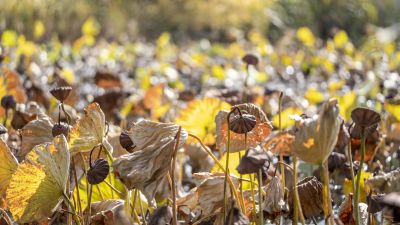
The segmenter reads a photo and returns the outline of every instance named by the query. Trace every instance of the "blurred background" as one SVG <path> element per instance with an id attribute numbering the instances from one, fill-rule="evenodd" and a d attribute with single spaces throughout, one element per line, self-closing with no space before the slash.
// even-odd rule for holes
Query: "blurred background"
<path id="1" fill-rule="evenodd" d="M 218 41 L 230 41 L 237 36 L 255 30 L 264 34 L 272 41 L 278 40 L 289 30 L 304 26 L 309 27 L 315 35 L 323 39 L 331 38 L 337 29 L 345 30 L 356 45 L 361 44 L 368 33 L 374 32 L 380 27 L 390 28 L 391 39 L 396 38 L 399 30 L 400 13 L 400 0 L 281 0 L 277 1 L 255 0 L 209 0 L 205 1 L 195 0 L 77 0 L 0 0 L 0 32 L 7 30 L 13 30 L 20 34 L 24 34 L 27 39 L 45 42 L 56 34 L 61 41 L 73 41 L 81 35 L 84 22 L 89 20 L 91 32 L 95 32 L 99 37 L 112 41 L 130 40 L 152 40 L 164 32 L 169 32 L 175 40 L 181 41 L 205 38 Z"/>

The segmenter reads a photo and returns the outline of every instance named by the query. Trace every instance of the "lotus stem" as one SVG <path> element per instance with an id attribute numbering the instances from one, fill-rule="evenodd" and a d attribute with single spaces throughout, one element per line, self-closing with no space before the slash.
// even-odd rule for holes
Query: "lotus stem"
<path id="1" fill-rule="evenodd" d="M 357 175 L 355 186 L 355 195 L 353 201 L 353 209 L 356 225 L 359 225 L 360 223 L 359 207 L 358 206 L 360 199 L 360 185 L 361 175 L 365 157 L 365 148 L 366 136 L 364 132 L 363 133 L 361 139 L 361 147 L 360 145 L 361 155 L 360 166 L 358 170 Z"/>
<path id="2" fill-rule="evenodd" d="M 324 210 L 325 224 L 330 225 L 334 225 L 332 210 L 331 195 L 330 191 L 329 176 L 328 164 L 328 160 L 324 160 L 326 161 L 322 163 L 321 168 L 322 166 L 323 184 L 323 200 Z"/>
<path id="3" fill-rule="evenodd" d="M 138 195 L 139 199 L 138 197 L 139 202 L 139 206 L 141 211 L 142 221 L 143 219 L 143 225 L 147 225 L 146 218 L 146 216 L 144 212 L 142 203 L 140 195 L 140 191 L 138 191 Z"/>
<path id="4" fill-rule="evenodd" d="M 173 211 L 172 220 L 172 224 L 174 225 L 178 225 L 177 215 L 177 211 L 176 192 L 175 174 L 176 156 L 179 146 L 180 137 L 181 131 L 181 126 L 179 126 L 179 128 L 175 138 L 175 144 L 172 159 L 171 169 L 170 171 L 171 177 L 172 201 L 172 213 Z"/>
<path id="5" fill-rule="evenodd" d="M 135 189 L 134 192 L 134 196 L 132 210 L 132 214 L 133 214 L 136 221 L 137 222 L 140 224 L 140 219 L 136 211 L 136 202 L 138 194 L 138 189 Z M 140 194 L 139 197 L 140 199 Z"/>
<path id="6" fill-rule="evenodd" d="M 294 215 L 294 224 L 298 224 L 298 219 L 300 218 L 301 223 L 304 225 L 305 223 L 300 200 L 298 192 L 297 183 L 298 183 L 297 168 L 297 157 L 295 156 L 293 156 L 293 174 L 294 192 Z"/>
<path id="7" fill-rule="evenodd" d="M 227 178 L 229 174 L 229 165 L 230 147 L 230 137 L 229 122 L 228 123 L 228 127 L 227 144 L 227 151 L 225 169 L 224 186 L 224 222 L 225 224 L 227 213 L 227 195 L 226 191 L 227 185 Z M 228 119 L 229 121 L 229 116 L 228 115 Z M 231 191 L 232 193 L 232 190 Z"/>
<path id="8" fill-rule="evenodd" d="M 202 143 L 201 139 L 196 136 L 192 134 L 187 134 L 191 137 L 197 140 L 200 144 L 203 150 L 211 157 L 222 172 L 226 173 L 226 171 L 224 168 L 224 167 L 210 150 Z M 232 190 L 236 190 L 234 191 L 234 195 L 235 199 L 239 200 L 239 195 L 238 197 L 237 192 L 232 180 L 230 176 L 227 177 L 230 186 Z M 242 213 L 243 211 L 244 213 L 244 205 L 240 205 Z M 251 180 L 250 182 L 252 182 Z"/>
<path id="9" fill-rule="evenodd" d="M 74 158 L 73 160 L 73 157 L 71 161 L 72 165 L 73 173 L 75 184 L 76 191 L 77 195 L 77 202 L 78 208 L 78 212 L 81 217 L 82 214 L 82 208 L 80 195 L 79 186 L 79 182 L 77 176 L 75 164 Z"/>
<path id="10" fill-rule="evenodd" d="M 87 183 L 89 191 L 88 194 L 88 204 L 87 209 L 88 207 L 88 212 L 86 220 L 86 224 L 89 225 L 90 225 L 91 213 L 91 205 L 92 189 L 92 185 L 88 183 Z"/>
<path id="11" fill-rule="evenodd" d="M 65 192 L 63 192 L 63 196 L 64 198 L 67 202 L 69 206 L 73 211 L 74 213 L 72 214 L 74 214 L 73 218 L 76 224 L 79 225 L 81 224 L 79 218 L 77 217 L 76 210 L 74 205 L 68 196 Z M 90 218 L 90 214 L 89 212 L 89 216 Z"/>
<path id="12" fill-rule="evenodd" d="M 354 179 L 355 177 L 354 172 L 352 155 L 351 144 L 351 140 L 349 140 L 348 146 L 347 151 L 348 149 L 348 156 L 350 168 L 351 176 L 352 180 L 351 178 L 352 188 L 352 193 L 356 192 L 355 191 L 355 183 Z"/>
<path id="13" fill-rule="evenodd" d="M 254 185 L 253 178 L 252 174 L 249 174 L 249 177 L 251 181 L 251 196 L 253 200 L 252 203 L 253 206 L 252 211 L 253 217 L 256 218 L 257 214 L 256 208 L 255 191 Z"/>
<path id="14" fill-rule="evenodd" d="M 283 155 L 281 154 L 279 154 L 280 169 L 281 173 L 281 178 L 282 193 L 286 192 L 285 191 L 285 175 L 284 164 Z M 283 130 L 282 129 L 281 120 L 282 122 L 281 110 L 282 112 L 282 106 L 283 92 L 281 92 L 279 93 L 278 108 L 278 112 L 279 124 L 278 122 L 279 131 Z"/>
<path id="15" fill-rule="evenodd" d="M 259 199 L 259 213 L 260 225 L 262 225 L 264 224 L 263 213 L 262 203 L 263 200 L 262 195 L 263 197 L 262 184 L 262 169 L 259 169 L 258 174 L 258 183 Z"/>

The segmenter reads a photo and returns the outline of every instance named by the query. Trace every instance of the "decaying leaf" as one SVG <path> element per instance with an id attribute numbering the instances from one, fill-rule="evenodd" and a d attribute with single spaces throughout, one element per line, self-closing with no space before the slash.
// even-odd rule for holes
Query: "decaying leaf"
<path id="1" fill-rule="evenodd" d="M 238 165 L 237 170 L 240 174 L 247 174 L 256 173 L 260 170 L 258 169 L 268 170 L 269 164 L 268 158 L 266 153 L 264 151 L 260 146 L 255 147 L 257 148 L 250 148 L 246 151 L 245 155 L 240 159 L 239 167 Z"/>
<path id="2" fill-rule="evenodd" d="M 124 208 L 125 201 L 118 199 L 113 199 L 111 200 L 107 200 L 95 202 L 91 204 L 91 225 L 127 225 L 133 224 L 130 219 L 126 214 Z M 84 215 L 87 215 L 88 209 L 84 210 Z"/>
<path id="3" fill-rule="evenodd" d="M 97 86 L 107 89 L 109 88 L 113 88 L 117 87 L 121 89 L 122 85 L 120 78 L 115 74 L 105 71 L 97 71 L 95 75 L 94 80 Z"/>
<path id="4" fill-rule="evenodd" d="M 341 120 L 339 116 L 339 110 L 336 99 L 331 99 L 323 104 L 322 108 L 319 114 L 314 116 L 311 118 L 303 118 L 299 117 L 295 118 L 296 122 L 295 129 L 295 140 L 292 145 L 291 148 L 292 153 L 304 161 L 309 163 L 320 164 L 325 161 L 333 150 L 337 141 L 339 131 L 341 123 Z"/>
<path id="5" fill-rule="evenodd" d="M 50 117 L 43 113 L 38 115 L 38 118 L 32 121 L 25 125 L 21 131 L 22 141 L 21 151 L 18 152 L 16 156 L 22 160 L 36 145 L 45 143 L 53 141 L 52 130 L 54 123 Z"/>
<path id="6" fill-rule="evenodd" d="M 367 185 L 371 188 L 376 190 L 380 192 L 387 193 L 398 191 L 400 190 L 400 168 L 397 169 L 392 171 L 388 173 L 382 175 L 378 175 L 370 178 L 365 181 L 366 186 Z"/>
<path id="7" fill-rule="evenodd" d="M 177 205 L 188 206 L 193 212 L 197 207 L 201 209 L 202 216 L 206 216 L 221 209 L 223 207 L 224 191 L 224 173 L 213 173 L 215 174 L 207 173 L 195 173 L 193 178 L 199 180 L 200 182 L 197 187 L 196 187 L 189 192 L 189 194 L 177 200 Z M 231 176 L 233 183 L 237 189 L 239 185 L 238 179 Z M 227 187 L 227 196 L 229 201 L 231 201 L 231 193 L 229 184 Z"/>
<path id="8" fill-rule="evenodd" d="M 266 188 L 266 197 L 263 203 L 263 210 L 268 213 L 270 217 L 272 217 L 273 220 L 276 215 L 280 215 L 283 213 L 287 212 L 289 209 L 287 204 L 285 203 L 284 198 L 284 193 L 282 192 L 281 181 L 279 177 L 278 176 L 274 176 L 271 180 L 269 184 Z"/>
<path id="9" fill-rule="evenodd" d="M 236 207 L 235 208 L 234 203 L 232 203 L 229 211 L 225 220 L 225 221 L 224 225 L 246 225 L 250 224 L 250 222 L 248 218 Z"/>
<path id="10" fill-rule="evenodd" d="M 69 140 L 70 148 L 71 153 L 84 152 L 90 151 L 95 145 L 101 144 L 108 150 L 106 151 L 112 152 L 112 147 L 107 140 L 105 136 L 106 130 L 105 118 L 104 114 L 100 108 L 99 104 L 95 103 L 92 103 L 85 108 L 83 117 L 79 119 L 76 123 L 72 128 L 70 132 Z"/>
<path id="11" fill-rule="evenodd" d="M 255 116 L 256 120 L 256 125 L 251 131 L 247 133 L 247 147 L 254 147 L 258 144 L 265 140 L 271 133 L 273 127 L 271 123 L 268 119 L 263 111 L 257 106 L 249 103 L 232 106 L 237 107 L 242 111 L 248 112 L 247 114 Z M 229 112 L 225 111 L 220 111 L 215 119 L 217 136 L 217 147 L 223 151 L 226 151 L 227 138 L 228 134 L 228 126 L 227 117 Z M 230 136 L 230 151 L 233 152 L 239 151 L 245 149 L 245 134 L 237 134 L 231 131 Z"/>
<path id="12" fill-rule="evenodd" d="M 297 184 L 298 194 L 304 217 L 307 218 L 318 216 L 323 213 L 323 201 L 322 184 L 314 177 L 306 177 Z M 289 201 L 290 205 L 294 205 L 294 190 L 292 190 L 289 195 Z M 290 210 L 293 211 L 293 209 Z"/>
<path id="13" fill-rule="evenodd" d="M 157 188 L 161 181 L 165 178 L 170 166 L 173 154 L 176 136 L 179 129 L 178 125 L 170 123 L 161 123 L 144 120 L 134 124 L 131 138 L 136 145 L 137 151 L 129 154 L 123 155 L 115 159 L 113 165 L 116 174 L 128 189 L 138 188 L 146 197 L 150 202 L 153 198 Z M 185 143 L 188 135 L 186 131 L 182 129 L 180 134 L 179 147 Z"/>
<path id="14" fill-rule="evenodd" d="M 11 178 L 6 194 L 6 201 L 13 215 L 14 219 L 20 223 L 25 223 L 45 220 L 52 212 L 59 203 L 65 191 L 69 172 L 70 158 L 67 141 L 63 135 L 55 137 L 53 142 L 39 145 L 34 148 L 27 156 L 25 161 L 19 165 L 17 169 Z"/>
<path id="15" fill-rule="evenodd" d="M 271 151 L 272 153 L 280 155 L 281 154 L 286 156 L 290 154 L 290 147 L 291 145 L 294 141 L 294 135 L 289 131 L 283 131 L 281 132 L 280 132 L 270 136 L 266 141 L 264 145 L 264 149 Z"/>

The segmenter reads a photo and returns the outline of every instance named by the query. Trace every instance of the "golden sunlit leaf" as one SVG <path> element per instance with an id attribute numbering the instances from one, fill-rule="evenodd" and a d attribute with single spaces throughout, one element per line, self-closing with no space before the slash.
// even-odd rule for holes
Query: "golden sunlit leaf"
<path id="1" fill-rule="evenodd" d="M 17 168 L 18 164 L 17 160 L 11 152 L 6 143 L 1 139 L 0 140 L 0 157 L 1 161 L 0 170 L 0 198 L 7 188 L 10 180 L 13 174 Z"/>
<path id="2" fill-rule="evenodd" d="M 333 40 L 336 47 L 341 48 L 343 48 L 349 41 L 349 39 L 346 32 L 342 30 L 335 34 L 335 35 Z"/>
<path id="3" fill-rule="evenodd" d="M 1 41 L 2 45 L 3 45 L 7 47 L 12 47 L 16 45 L 17 44 L 17 40 L 18 36 L 16 32 L 11 30 L 5 30 L 2 35 Z"/>
<path id="4" fill-rule="evenodd" d="M 11 70 L 7 68 L 0 68 L 0 100 L 3 96 L 8 95 L 12 95 L 17 103 L 22 103 L 26 101 L 26 96 L 25 91 L 22 85 L 22 82 L 19 75 L 14 71 Z M 4 116 L 4 108 L 0 106 L 0 117 Z"/>
<path id="5" fill-rule="evenodd" d="M 112 152 L 112 148 L 104 136 L 106 131 L 105 117 L 103 112 L 100 108 L 99 104 L 95 103 L 92 103 L 85 108 L 83 117 L 78 120 L 71 130 L 69 136 L 70 151 L 73 153 L 90 151 L 93 147 L 99 144 L 103 144 L 107 151 Z"/>
<path id="6" fill-rule="evenodd" d="M 337 98 L 340 111 L 340 115 L 346 120 L 349 120 L 350 118 L 351 111 L 355 108 L 357 98 L 357 94 L 353 91 L 350 91 L 341 96 L 336 96 L 336 98 Z"/>
<path id="7" fill-rule="evenodd" d="M 97 22 L 95 18 L 91 17 L 89 17 L 84 23 L 81 30 L 84 35 L 95 36 L 99 33 L 100 29 L 100 24 Z"/>
<path id="8" fill-rule="evenodd" d="M 365 171 L 362 171 L 361 173 L 360 186 L 360 197 L 361 202 L 365 202 L 366 201 L 366 197 L 369 192 L 370 188 L 367 185 L 366 186 L 364 181 L 373 176 L 373 174 Z M 347 195 L 351 193 L 355 193 L 353 191 L 352 182 L 351 180 L 345 179 L 343 186 L 343 192 Z M 357 175 L 356 174 L 354 178 L 355 180 L 357 179 Z"/>
<path id="9" fill-rule="evenodd" d="M 315 40 L 314 36 L 312 32 L 309 28 L 305 27 L 300 27 L 297 31 L 296 35 L 299 40 L 305 45 L 309 47 L 313 46 L 315 42 Z"/>
<path id="10" fill-rule="evenodd" d="M 294 107 L 289 107 L 281 111 L 281 128 L 284 129 L 293 126 L 295 123 L 295 121 L 291 119 L 290 118 L 291 115 L 299 115 L 303 113 L 303 112 L 300 108 Z M 278 126 L 279 124 L 279 114 L 277 114 L 273 116 L 272 121 L 275 126 Z"/>
<path id="11" fill-rule="evenodd" d="M 216 123 L 215 125 L 214 119 L 218 112 L 222 110 L 227 110 L 230 108 L 230 104 L 227 103 L 214 98 L 203 98 L 205 99 L 194 100 L 188 103 L 187 107 L 179 112 L 179 116 L 175 119 L 175 123 L 180 125 L 190 133 L 195 135 L 201 139 L 205 145 L 209 145 L 214 144 L 216 140 L 215 135 Z"/>
<path id="12" fill-rule="evenodd" d="M 316 104 L 320 103 L 325 100 L 325 97 L 323 93 L 319 91 L 315 88 L 309 88 L 304 95 L 305 99 L 306 99 L 312 104 Z"/>
<path id="13" fill-rule="evenodd" d="M 42 37 L 42 36 L 45 32 L 45 27 L 42 21 L 38 20 L 36 22 L 35 20 L 34 27 L 34 36 L 35 38 L 39 38 Z"/>
<path id="14" fill-rule="evenodd" d="M 62 135 L 56 137 L 52 143 L 41 144 L 37 146 L 27 155 L 27 159 L 21 164 L 18 167 L 11 179 L 6 194 L 6 200 L 14 219 L 20 223 L 25 223 L 45 220 L 51 215 L 53 210 L 59 203 L 65 191 L 69 173 L 70 157 L 67 143 L 65 137 Z"/>
<path id="15" fill-rule="evenodd" d="M 385 103 L 384 105 L 384 109 L 394 116 L 397 120 L 398 121 L 400 122 L 400 104 L 395 104 Z"/>

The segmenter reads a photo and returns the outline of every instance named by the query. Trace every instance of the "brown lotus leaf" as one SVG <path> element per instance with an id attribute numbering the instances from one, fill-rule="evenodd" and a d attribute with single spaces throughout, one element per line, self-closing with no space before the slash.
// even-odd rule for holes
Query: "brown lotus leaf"
<path id="1" fill-rule="evenodd" d="M 336 169 L 342 169 L 345 164 L 347 161 L 346 157 L 344 154 L 336 152 L 333 152 L 329 155 L 328 160 L 328 168 L 331 173 Z"/>
<path id="2" fill-rule="evenodd" d="M 259 61 L 258 57 L 252 54 L 246 54 L 242 59 L 242 61 L 248 65 L 250 65 L 257 66 Z"/>
<path id="3" fill-rule="evenodd" d="M 291 146 L 291 152 L 302 160 L 309 163 L 318 164 L 325 162 L 334 148 L 336 144 L 341 123 L 341 120 L 339 116 L 339 110 L 336 99 L 331 99 L 324 103 L 318 115 L 316 115 L 310 118 L 295 117 L 296 122 L 294 130 L 295 134 L 295 140 Z"/>
<path id="4" fill-rule="evenodd" d="M 400 190 L 400 168 L 397 168 L 397 169 L 387 173 L 380 175 L 375 176 L 370 178 L 365 181 L 365 184 L 369 186 L 371 189 L 376 190 L 382 193 L 389 193 L 393 192 L 398 191 Z"/>
<path id="5" fill-rule="evenodd" d="M 265 140 L 271 133 L 273 127 L 271 123 L 268 119 L 263 111 L 257 106 L 250 103 L 246 103 L 233 106 L 232 109 L 237 106 L 241 111 L 245 111 L 247 114 L 255 116 L 256 120 L 256 125 L 251 131 L 247 133 L 247 147 L 254 147 L 258 144 Z M 229 112 L 225 111 L 220 111 L 217 115 L 215 119 L 216 124 L 217 142 L 217 147 L 223 151 L 226 151 L 227 145 L 228 127 L 227 116 Z M 230 132 L 230 152 L 236 152 L 245 149 L 245 134 L 237 134 L 233 132 Z"/>
<path id="6" fill-rule="evenodd" d="M 274 176 L 271 180 L 267 187 L 265 188 L 266 196 L 266 197 L 263 203 L 263 210 L 268 213 L 268 214 L 271 219 L 275 219 L 278 216 L 288 211 L 289 210 L 288 206 L 284 200 L 284 194 L 282 191 L 281 181 L 279 177 L 278 176 Z"/>
<path id="7" fill-rule="evenodd" d="M 374 131 L 381 120 L 380 114 L 377 112 L 371 109 L 363 107 L 358 107 L 351 112 L 351 117 L 357 128 L 360 128 L 361 131 L 365 131 L 369 134 L 373 132 Z"/>
<path id="8" fill-rule="evenodd" d="M 346 145 L 347 147 L 350 136 L 348 132 L 348 130 L 344 122 L 345 121 L 343 121 L 340 127 L 339 133 L 338 134 L 338 138 L 335 146 L 334 151 L 337 152 L 345 154 L 347 151 Z"/>
<path id="9" fill-rule="evenodd" d="M 172 207 L 168 206 L 163 206 L 158 208 L 157 208 L 151 216 L 150 216 L 148 224 L 151 225 L 160 225 L 171 224 L 172 218 Z"/>
<path id="10" fill-rule="evenodd" d="M 321 215 L 323 212 L 323 195 L 322 184 L 318 181 L 316 177 L 306 177 L 297 184 L 298 194 L 303 214 L 305 218 L 309 218 Z M 293 188 L 289 195 L 289 204 L 294 206 L 294 190 Z M 291 214 L 293 214 L 293 207 L 291 210 Z"/>
<path id="11" fill-rule="evenodd" d="M 124 207 L 124 200 L 117 199 L 105 200 L 91 203 L 91 209 L 90 213 L 91 219 L 91 223 L 89 224 L 96 225 L 128 225 L 132 224 L 132 222 L 128 215 L 126 215 Z M 88 213 L 88 207 L 84 212 L 84 219 Z"/>
<path id="12" fill-rule="evenodd" d="M 236 89 L 211 89 L 206 91 L 205 96 L 208 97 L 213 98 L 217 98 L 223 101 L 227 102 L 232 105 L 238 104 L 242 103 L 242 92 Z"/>
<path id="13" fill-rule="evenodd" d="M 260 146 L 255 147 L 257 148 L 249 148 L 246 152 L 245 154 L 240 160 L 237 170 L 240 174 L 247 174 L 256 173 L 261 169 L 266 170 L 264 171 L 268 170 L 269 164 L 268 158 L 266 153 L 264 151 Z"/>
<path id="14" fill-rule="evenodd" d="M 42 144 L 48 142 L 52 142 L 53 139 L 52 130 L 54 123 L 50 117 L 43 113 L 40 113 L 36 119 L 30 122 L 23 127 L 21 131 L 22 140 L 21 141 L 21 150 L 16 154 L 17 158 L 22 159 L 37 145 Z"/>
<path id="15" fill-rule="evenodd" d="M 368 212 L 374 214 L 378 212 L 382 211 L 383 207 L 383 204 L 381 203 L 385 196 L 384 194 L 377 194 L 375 195 L 368 195 L 367 198 L 367 203 L 369 207 L 368 210 Z"/>
<path id="16" fill-rule="evenodd" d="M 380 203 L 385 206 L 386 206 L 383 211 L 383 217 L 385 218 L 384 222 L 387 222 L 391 224 L 399 223 L 400 221 L 400 192 L 393 192 L 384 196 Z"/>
<path id="17" fill-rule="evenodd" d="M 29 114 L 25 112 L 17 110 L 14 113 L 11 121 L 11 125 L 14 129 L 19 130 L 17 129 L 22 129 L 25 125 L 31 121 L 36 119 L 37 118 L 36 115 Z"/>
<path id="18" fill-rule="evenodd" d="M 118 112 L 122 105 L 123 101 L 124 94 L 121 89 L 111 89 L 109 90 L 108 90 L 103 94 L 94 98 L 93 102 L 95 102 L 99 104 L 102 111 L 104 112 L 106 120 L 110 121 L 114 119 L 114 115 L 117 110 Z"/>
<path id="19" fill-rule="evenodd" d="M 353 199 L 353 195 L 351 194 L 349 195 L 347 195 L 345 199 L 340 206 L 338 212 L 339 218 L 343 224 L 347 225 L 348 224 L 354 224 L 354 219 L 352 215 L 353 210 L 352 203 Z"/>
<path id="20" fill-rule="evenodd" d="M 169 170 L 174 151 L 176 136 L 180 127 L 178 125 L 170 123 L 159 123 L 146 120 L 142 120 L 133 126 L 133 131 L 131 138 L 136 145 L 136 151 L 132 153 L 120 156 L 114 160 L 113 167 L 116 174 L 128 189 L 138 188 L 147 198 L 150 202 L 152 200 L 160 183 L 166 176 Z M 180 133 L 179 143 L 178 147 L 181 147 L 186 141 L 188 134 L 183 128 Z"/>
<path id="21" fill-rule="evenodd" d="M 376 149 L 379 144 L 380 140 L 381 142 L 380 136 L 378 131 L 375 131 L 367 137 L 365 144 L 365 156 L 364 160 L 367 161 L 371 160 L 374 157 Z M 361 150 L 361 139 L 352 138 L 351 141 L 351 146 L 353 154 L 353 159 L 356 160 L 360 160 L 361 158 L 360 152 Z"/>
<path id="22" fill-rule="evenodd" d="M 177 201 L 178 206 L 183 205 L 187 206 L 193 211 L 196 207 L 200 207 L 202 216 L 206 216 L 221 209 L 223 207 L 224 195 L 224 173 L 196 173 L 193 178 L 201 181 L 200 184 L 189 192 L 186 196 L 179 198 Z M 237 189 L 240 183 L 237 178 L 231 176 L 232 181 Z M 230 187 L 231 186 L 227 185 L 227 195 L 228 201 L 231 201 L 231 194 Z"/>
<path id="23" fill-rule="evenodd" d="M 290 147 L 293 142 L 294 142 L 295 136 L 289 131 L 282 131 L 270 136 L 263 145 L 264 149 L 265 149 L 272 152 L 273 153 L 278 155 L 282 155 L 286 156 L 290 155 Z"/>
<path id="24" fill-rule="evenodd" d="M 7 68 L 3 67 L 4 68 L 0 68 L 0 86 L 5 89 L 5 93 L 0 93 L 0 99 L 5 95 L 12 95 L 17 103 L 22 103 L 26 101 L 26 94 L 21 81 L 19 74 L 16 72 Z M 5 112 L 3 108 L 1 106 L 0 108 L 0 116 L 3 116 Z"/>
<path id="25" fill-rule="evenodd" d="M 97 71 L 94 78 L 95 84 L 99 87 L 106 89 L 111 88 L 122 88 L 122 84 L 120 78 L 115 74 L 109 72 L 103 71 Z"/>

